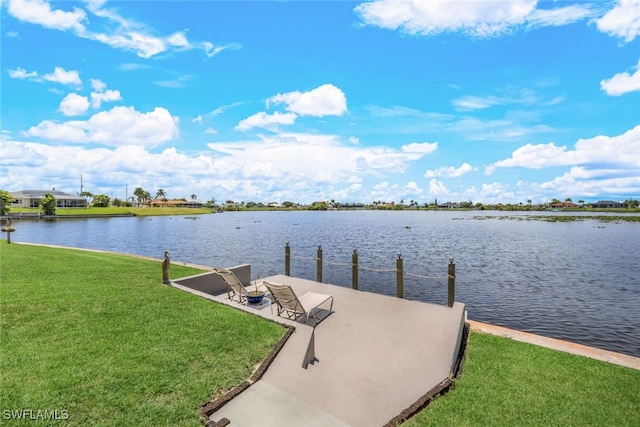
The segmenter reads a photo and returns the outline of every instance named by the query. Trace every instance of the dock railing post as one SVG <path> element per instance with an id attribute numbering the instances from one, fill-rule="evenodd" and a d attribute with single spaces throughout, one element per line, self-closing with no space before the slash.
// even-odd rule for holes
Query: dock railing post
<path id="1" fill-rule="evenodd" d="M 322 251 L 322 247 L 318 245 L 317 254 L 317 282 L 322 282 L 322 274 L 323 276 L 322 267 L 322 258 L 323 256 Z"/>
<path id="2" fill-rule="evenodd" d="M 403 262 L 402 255 L 400 254 L 399 253 L 396 262 L 397 285 L 397 297 L 399 298 L 403 298 Z"/>
<path id="3" fill-rule="evenodd" d="M 448 306 L 453 307 L 455 300 L 455 269 L 454 258 L 450 258 L 448 268 Z"/>
<path id="4" fill-rule="evenodd" d="M 357 249 L 353 248 L 352 261 L 352 288 L 356 290 L 358 289 L 358 256 Z"/>
<path id="5" fill-rule="evenodd" d="M 285 249 L 285 274 L 286 276 L 290 276 L 290 266 L 291 258 L 290 247 L 289 242 L 286 242 Z"/>

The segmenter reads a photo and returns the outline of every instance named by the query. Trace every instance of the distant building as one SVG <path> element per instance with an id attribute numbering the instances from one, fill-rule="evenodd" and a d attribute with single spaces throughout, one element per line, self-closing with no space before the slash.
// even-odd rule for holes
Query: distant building
<path id="1" fill-rule="evenodd" d="M 459 208 L 459 204 L 457 203 L 452 202 L 448 202 L 439 205 L 438 208 L 445 209 L 455 209 Z"/>
<path id="2" fill-rule="evenodd" d="M 196 201 L 190 200 L 190 201 L 179 199 L 166 200 L 160 199 L 155 199 L 148 202 L 148 207 L 175 207 L 198 208 L 203 208 L 203 203 Z"/>
<path id="3" fill-rule="evenodd" d="M 61 208 L 85 208 L 87 205 L 86 199 L 82 197 L 76 196 L 53 189 L 54 190 L 23 190 L 16 192 L 12 192 L 11 194 L 15 201 L 9 205 L 10 207 L 29 208 L 37 208 L 40 206 L 40 202 L 45 194 L 51 194 L 56 200 L 56 207 Z"/>
<path id="4" fill-rule="evenodd" d="M 592 208 L 623 208 L 625 207 L 624 203 L 622 203 L 614 201 L 599 201 L 597 202 L 592 204 Z"/>

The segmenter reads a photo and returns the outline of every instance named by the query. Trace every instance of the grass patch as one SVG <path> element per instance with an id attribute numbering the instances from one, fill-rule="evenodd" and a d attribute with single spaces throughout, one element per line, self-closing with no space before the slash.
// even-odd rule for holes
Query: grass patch
<path id="1" fill-rule="evenodd" d="M 197 297 L 162 284 L 162 263 L 128 256 L 15 244 L 0 241 L 0 352 L 0 410 L 68 411 L 69 418 L 64 425 L 130 426 L 146 425 L 203 426 L 198 409 L 214 396 L 249 377 L 252 371 L 284 334 L 285 330 L 281 326 L 241 311 Z M 200 271 L 187 266 L 171 265 L 171 277 L 183 277 Z M 33 421 L 15 421 L 10 425 L 33 425 Z"/>
<path id="2" fill-rule="evenodd" d="M 450 392 L 436 399 L 426 408 L 403 425 L 408 427 L 425 426 L 466 426 L 489 425 L 522 426 L 640 426 L 640 371 L 488 334 L 472 333 L 463 372 Z"/>
<path id="3" fill-rule="evenodd" d="M 93 216 L 98 215 L 125 215 L 130 214 L 138 216 L 158 216 L 181 215 L 192 215 L 209 214 L 214 211 L 210 208 L 192 208 L 170 207 L 89 207 L 85 208 L 56 208 L 56 216 L 83 215 Z M 38 208 L 15 208 L 11 207 L 10 213 L 32 213 L 37 214 L 41 210 Z"/>

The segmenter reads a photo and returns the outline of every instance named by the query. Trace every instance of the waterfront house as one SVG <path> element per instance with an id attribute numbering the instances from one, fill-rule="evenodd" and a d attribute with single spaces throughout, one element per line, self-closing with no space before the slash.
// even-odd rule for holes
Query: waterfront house
<path id="1" fill-rule="evenodd" d="M 162 199 L 154 199 L 148 202 L 148 207 L 170 207 L 193 208 L 202 208 L 204 203 L 197 201 L 182 199 L 174 199 L 170 200 Z"/>
<path id="2" fill-rule="evenodd" d="M 624 203 L 622 203 L 614 201 L 609 201 L 603 200 L 592 204 L 592 208 L 623 208 L 625 207 Z"/>
<path id="3" fill-rule="evenodd" d="M 86 199 L 82 197 L 73 195 L 52 189 L 53 190 L 23 190 L 16 192 L 12 192 L 11 195 L 15 200 L 8 206 L 18 208 L 37 208 L 40 206 L 40 202 L 45 194 L 51 194 L 56 200 L 56 207 L 61 208 L 86 208 L 87 204 Z"/>

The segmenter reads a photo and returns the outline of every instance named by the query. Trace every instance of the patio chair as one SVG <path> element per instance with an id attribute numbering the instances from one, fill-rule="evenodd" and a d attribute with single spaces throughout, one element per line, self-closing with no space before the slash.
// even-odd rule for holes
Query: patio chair
<path id="1" fill-rule="evenodd" d="M 302 315 L 306 315 L 306 323 L 308 324 L 310 314 L 314 319 L 316 325 L 318 322 L 314 310 L 327 301 L 331 300 L 329 311 L 332 311 L 333 300 L 333 296 L 329 295 L 312 292 L 307 292 L 299 298 L 290 285 L 286 285 L 273 283 L 265 281 L 264 284 L 267 288 L 275 300 L 278 316 L 284 317 L 283 312 L 290 320 L 295 320 Z"/>
<path id="2" fill-rule="evenodd" d="M 227 291 L 229 299 L 233 301 L 237 298 L 239 303 L 246 303 L 248 296 L 248 291 L 233 272 L 233 271 L 225 269 L 215 269 L 215 271 L 224 281 L 227 285 L 228 288 Z"/>

